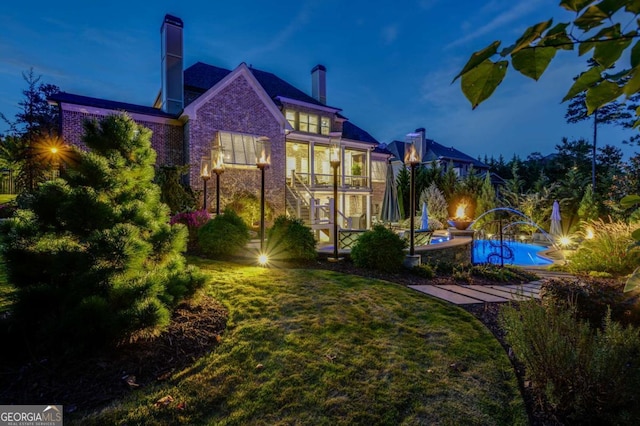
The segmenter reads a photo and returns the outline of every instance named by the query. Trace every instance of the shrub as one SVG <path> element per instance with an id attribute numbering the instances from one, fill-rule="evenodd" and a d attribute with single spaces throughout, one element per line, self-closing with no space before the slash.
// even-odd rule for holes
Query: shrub
<path id="1" fill-rule="evenodd" d="M 225 209 L 224 213 L 217 216 L 201 227 L 198 232 L 198 240 L 199 246 L 204 254 L 213 258 L 225 258 L 236 254 L 245 249 L 250 239 L 249 229 L 243 220 L 231 209 Z"/>
<path id="2" fill-rule="evenodd" d="M 13 216 L 16 210 L 16 206 L 15 203 L 6 203 L 0 205 L 0 218 L 8 218 Z"/>
<path id="3" fill-rule="evenodd" d="M 200 228 L 210 220 L 210 214 L 205 210 L 193 210 L 195 211 L 181 212 L 171 217 L 170 222 L 171 226 L 179 223 L 185 225 L 188 231 L 188 241 L 187 246 L 190 251 L 196 251 L 198 247 L 198 232 Z"/>
<path id="4" fill-rule="evenodd" d="M 267 251 L 270 258 L 277 260 L 311 260 L 315 259 L 317 255 L 316 248 L 316 241 L 312 231 L 309 227 L 305 226 L 301 219 L 292 219 L 285 216 L 279 216 L 267 233 Z"/>
<path id="5" fill-rule="evenodd" d="M 524 364 L 527 374 L 538 397 L 543 400 L 550 411 L 566 424 L 632 424 L 631 420 L 640 417 L 640 407 L 637 403 L 637 390 L 640 383 L 640 335 L 638 329 L 631 327 L 624 328 L 606 316 L 602 329 L 592 330 L 587 323 L 575 318 L 571 305 L 558 306 L 554 305 L 542 306 L 535 301 L 521 302 L 518 309 L 512 306 L 503 307 L 499 321 L 506 332 L 506 341 L 512 348 L 517 359 Z"/>
<path id="6" fill-rule="evenodd" d="M 470 275 L 479 277 L 498 282 L 528 282 L 540 279 L 536 274 L 528 272 L 521 268 L 513 266 L 506 266 L 502 267 L 492 264 L 480 264 L 470 266 Z"/>
<path id="7" fill-rule="evenodd" d="M 260 198 L 251 192 L 243 191 L 236 193 L 233 198 L 226 206 L 225 210 L 233 210 L 250 228 L 257 228 L 260 222 Z M 272 220 L 273 210 L 269 203 L 265 201 L 265 221 L 269 222 Z"/>
<path id="8" fill-rule="evenodd" d="M 364 233 L 358 238 L 351 251 L 351 258 L 357 266 L 365 268 L 370 268 L 388 272 L 393 272 L 401 270 L 405 256 L 406 241 L 402 239 L 396 234 L 382 225 L 375 225 L 372 229 Z"/>
<path id="9" fill-rule="evenodd" d="M 3 224 L 1 251 L 6 264 L 8 281 L 17 288 L 11 319 L 15 332 L 26 342 L 29 352 L 96 350 L 132 338 L 157 334 L 168 324 L 172 308 L 184 297 L 192 293 L 204 283 L 204 276 L 185 266 L 183 255 L 187 236 L 185 227 L 168 225 L 169 210 L 160 200 L 160 190 L 152 181 L 156 156 L 151 146 L 151 132 L 123 114 L 109 116 L 99 121 L 86 122 L 84 141 L 90 151 L 77 152 L 77 162 L 70 163 L 65 177 L 42 183 L 15 214 Z"/>
<path id="10" fill-rule="evenodd" d="M 423 278 L 430 279 L 434 278 L 436 275 L 436 267 L 430 264 L 422 264 L 418 266 L 415 266 L 412 270 L 413 273 Z"/>
<path id="11" fill-rule="evenodd" d="M 189 166 L 161 166 L 157 167 L 154 181 L 159 185 L 161 192 L 161 201 L 169 207 L 172 214 L 197 208 L 197 198 L 190 186 L 186 185 L 182 182 L 182 176 L 187 174 L 189 170 Z"/>
<path id="12" fill-rule="evenodd" d="M 589 322 L 594 327 L 599 327 L 602 323 L 608 309 L 610 309 L 612 319 L 622 323 L 640 325 L 640 307 L 638 303 L 639 293 L 623 293 L 624 283 L 620 283 L 588 277 L 583 278 L 561 279 L 552 279 L 543 281 L 540 291 L 541 299 L 545 305 L 563 306 L 568 301 L 574 303 L 578 317 Z"/>
<path id="13" fill-rule="evenodd" d="M 634 230 L 633 226 L 623 222 L 606 222 L 600 219 L 591 221 L 585 224 L 585 228 L 590 227 L 593 231 L 593 238 L 585 239 L 578 248 L 569 258 L 568 269 L 574 273 L 587 273 L 591 271 L 604 272 L 620 275 L 631 273 L 640 263 L 640 249 L 627 250 L 634 241 L 631 235 Z"/>

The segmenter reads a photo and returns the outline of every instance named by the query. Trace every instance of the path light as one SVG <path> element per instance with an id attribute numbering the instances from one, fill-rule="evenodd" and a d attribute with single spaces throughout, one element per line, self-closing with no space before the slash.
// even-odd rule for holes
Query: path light
<path id="1" fill-rule="evenodd" d="M 260 251 L 258 261 L 261 265 L 266 265 L 268 262 L 268 257 L 264 249 L 265 231 L 265 171 L 270 165 L 271 148 L 270 139 L 266 137 L 259 137 L 256 141 L 256 164 L 261 173 L 261 187 L 260 210 Z"/>
<path id="2" fill-rule="evenodd" d="M 338 207 L 338 171 L 341 161 L 341 142 L 342 132 L 332 132 L 329 135 L 330 137 L 329 158 L 330 164 L 333 169 L 333 193 L 334 197 L 333 216 L 333 258 L 329 258 L 330 261 L 336 262 L 340 260 L 338 252 L 339 241 L 338 228 L 338 217 L 337 213 Z"/>
<path id="3" fill-rule="evenodd" d="M 224 172 L 225 168 L 224 163 L 224 157 L 223 148 L 219 143 L 211 150 L 212 168 L 213 171 L 216 175 L 216 215 L 220 215 L 220 175 Z"/>
<path id="4" fill-rule="evenodd" d="M 409 205 L 410 223 L 410 248 L 409 255 L 414 256 L 415 252 L 414 248 L 415 220 L 416 203 L 415 198 L 415 169 L 421 163 L 417 151 L 416 143 L 421 134 L 418 133 L 409 133 L 406 138 L 410 141 L 405 144 L 405 154 L 404 163 L 410 166 L 411 171 L 410 178 L 410 201 Z"/>
<path id="5" fill-rule="evenodd" d="M 207 183 L 211 176 L 211 159 L 208 157 L 202 157 L 201 162 L 200 175 L 203 181 L 203 210 L 208 211 L 207 200 Z"/>

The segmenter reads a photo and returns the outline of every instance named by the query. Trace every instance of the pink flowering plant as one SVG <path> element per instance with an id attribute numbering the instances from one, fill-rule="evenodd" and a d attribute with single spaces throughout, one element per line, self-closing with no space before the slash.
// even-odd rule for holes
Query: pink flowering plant
<path id="1" fill-rule="evenodd" d="M 197 249 L 198 243 L 197 237 L 199 229 L 210 220 L 209 213 L 205 210 L 192 210 L 194 211 L 181 212 L 171 217 L 170 222 L 171 225 L 178 224 L 182 224 L 187 227 L 189 236 L 188 245 L 189 252 Z"/>

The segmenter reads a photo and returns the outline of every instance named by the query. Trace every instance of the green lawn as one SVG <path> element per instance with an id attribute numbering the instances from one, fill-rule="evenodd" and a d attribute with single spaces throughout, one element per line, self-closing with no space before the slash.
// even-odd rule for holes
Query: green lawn
<path id="1" fill-rule="evenodd" d="M 268 269 L 193 259 L 210 277 L 208 292 L 229 309 L 228 327 L 215 351 L 164 382 L 134 391 L 131 396 L 98 412 L 69 414 L 65 419 L 80 424 L 147 424 L 151 425 L 188 424 L 244 425 L 251 424 L 351 425 L 362 424 L 524 425 L 528 422 L 513 370 L 504 351 L 486 328 L 464 310 L 435 300 L 395 284 L 321 270 L 296 270 Z M 174 401 L 159 409 L 154 403 L 167 395 Z"/>
<path id="2" fill-rule="evenodd" d="M 0 194 L 0 204 L 3 204 L 12 201 L 16 198 L 16 195 L 14 194 Z"/>

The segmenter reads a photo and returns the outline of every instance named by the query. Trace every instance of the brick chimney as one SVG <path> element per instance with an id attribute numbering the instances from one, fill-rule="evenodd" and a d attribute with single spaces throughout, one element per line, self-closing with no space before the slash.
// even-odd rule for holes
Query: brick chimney
<path id="1" fill-rule="evenodd" d="M 180 113 L 183 109 L 184 105 L 183 62 L 183 22 L 180 18 L 167 14 L 164 19 L 161 30 L 161 109 L 167 113 L 176 114 Z"/>
<path id="2" fill-rule="evenodd" d="M 319 102 L 326 105 L 326 69 L 324 65 L 318 64 L 313 68 L 311 72 L 312 78 L 312 97 L 319 101 Z"/>

